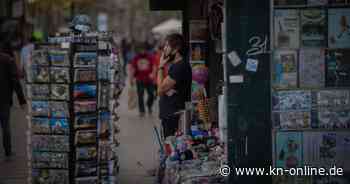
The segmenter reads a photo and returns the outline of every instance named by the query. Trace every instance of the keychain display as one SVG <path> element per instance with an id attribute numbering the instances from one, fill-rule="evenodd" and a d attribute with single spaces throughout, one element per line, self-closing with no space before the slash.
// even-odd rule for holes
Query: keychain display
<path id="1" fill-rule="evenodd" d="M 46 136 L 48 135 L 33 135 L 32 140 L 32 147 L 34 151 L 46 151 L 51 152 L 49 151 L 56 152 L 54 151 L 63 152 L 68 152 L 69 150 L 69 138 L 68 136 L 54 135 Z"/>
<path id="2" fill-rule="evenodd" d="M 54 100 L 69 100 L 69 87 L 68 85 L 58 84 L 53 84 L 55 85 L 51 85 L 51 99 Z"/>
<path id="3" fill-rule="evenodd" d="M 93 176 L 97 176 L 98 173 L 97 172 L 98 169 L 97 168 L 98 166 L 97 161 L 81 161 L 77 163 L 75 167 L 76 171 L 76 177 L 82 177 Z"/>
<path id="4" fill-rule="evenodd" d="M 28 82 L 33 83 L 48 83 L 50 81 L 49 68 L 44 66 L 35 65 L 30 67 L 27 74 L 27 78 Z"/>
<path id="5" fill-rule="evenodd" d="M 68 135 L 69 133 L 69 127 L 68 120 L 66 119 L 58 119 L 54 118 L 56 119 L 50 119 L 50 125 L 51 133 L 54 134 L 61 134 Z"/>
<path id="6" fill-rule="evenodd" d="M 73 93 L 74 98 L 96 98 L 96 89 L 97 89 L 96 85 L 84 84 L 78 84 L 74 86 L 74 90 L 73 92 L 74 94 Z"/>
<path id="7" fill-rule="evenodd" d="M 97 106 L 96 101 L 92 100 L 87 100 L 89 101 L 75 101 L 74 104 L 74 111 L 76 114 L 83 113 L 96 112 Z"/>
<path id="8" fill-rule="evenodd" d="M 98 96 L 99 94 L 98 99 L 98 108 L 107 108 L 109 107 L 110 95 L 111 97 L 110 92 L 110 85 L 107 83 L 100 82 L 99 85 Z"/>
<path id="9" fill-rule="evenodd" d="M 96 71 L 95 69 L 85 68 L 78 68 L 80 69 L 75 69 L 74 72 L 74 82 L 92 82 L 96 81 Z"/>
<path id="10" fill-rule="evenodd" d="M 80 161 L 93 160 L 97 160 L 97 150 L 96 146 L 92 146 L 94 147 L 80 147 L 76 148 L 76 160 Z"/>
<path id="11" fill-rule="evenodd" d="M 39 116 L 40 118 L 40 116 L 44 117 L 48 117 L 49 115 L 49 103 L 46 101 L 32 101 L 31 103 L 31 107 L 30 112 L 33 117 Z"/>
<path id="12" fill-rule="evenodd" d="M 34 50 L 32 53 L 31 65 L 33 66 L 36 65 L 45 66 L 49 66 L 49 62 L 47 52 L 47 50 L 43 49 L 41 50 Z"/>
<path id="13" fill-rule="evenodd" d="M 48 134 L 50 133 L 50 129 L 49 120 L 48 118 L 32 118 L 31 122 L 32 124 L 32 132 L 36 134 Z"/>
<path id="14" fill-rule="evenodd" d="M 97 142 L 97 134 L 96 130 L 78 130 L 80 131 L 76 131 L 75 142 L 76 145 L 81 145 L 92 144 L 96 144 Z"/>
<path id="15" fill-rule="evenodd" d="M 93 115 L 77 115 L 75 119 L 75 129 L 89 129 L 96 128 L 97 126 L 97 119 L 96 115 L 92 114 Z"/>
<path id="16" fill-rule="evenodd" d="M 48 53 L 49 61 L 50 59 L 51 66 L 61 66 L 68 67 L 70 65 L 69 56 L 69 52 L 64 50 L 50 50 Z"/>
<path id="17" fill-rule="evenodd" d="M 70 79 L 69 68 L 57 67 L 52 67 L 50 68 L 50 72 L 51 82 L 54 83 L 69 83 L 70 81 Z"/>
<path id="18" fill-rule="evenodd" d="M 45 169 L 33 169 L 32 172 L 32 180 L 34 184 L 69 184 L 69 174 L 68 170 L 63 170 Z"/>
<path id="19" fill-rule="evenodd" d="M 29 98 L 33 100 L 48 100 L 50 98 L 50 94 L 49 85 L 43 84 L 32 84 L 27 86 L 28 94 Z"/>
<path id="20" fill-rule="evenodd" d="M 49 102 L 50 116 L 50 117 L 59 118 L 69 118 L 69 111 L 68 104 L 67 102 L 51 101 Z"/>
<path id="21" fill-rule="evenodd" d="M 42 168 L 47 168 L 64 169 L 68 169 L 68 162 L 69 158 L 67 153 L 48 152 L 33 152 L 33 168 L 39 169 Z"/>
<path id="22" fill-rule="evenodd" d="M 78 68 L 81 67 L 96 67 L 97 59 L 97 53 L 95 52 L 82 52 L 80 53 L 76 53 L 74 57 L 74 67 Z"/>

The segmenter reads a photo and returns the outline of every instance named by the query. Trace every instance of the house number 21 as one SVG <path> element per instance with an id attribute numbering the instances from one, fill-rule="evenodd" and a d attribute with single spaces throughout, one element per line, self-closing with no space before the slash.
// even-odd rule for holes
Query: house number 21
<path id="1" fill-rule="evenodd" d="M 261 38 L 260 36 L 254 36 L 249 39 L 250 48 L 246 53 L 247 56 L 253 56 L 262 54 L 267 52 L 267 49 L 268 39 L 266 35 L 265 38 Z"/>

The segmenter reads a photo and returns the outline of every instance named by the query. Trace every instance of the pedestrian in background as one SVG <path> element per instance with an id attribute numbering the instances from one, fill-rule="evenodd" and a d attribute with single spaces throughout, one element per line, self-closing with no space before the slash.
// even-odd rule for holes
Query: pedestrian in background
<path id="1" fill-rule="evenodd" d="M 139 44 L 137 53 L 131 62 L 129 66 L 129 76 L 131 85 L 136 85 L 137 88 L 138 102 L 140 117 L 144 117 L 146 111 L 145 109 L 144 96 L 145 90 L 147 93 L 147 103 L 148 113 L 151 115 L 153 111 L 153 106 L 155 95 L 154 81 L 155 73 L 155 66 L 154 57 L 148 53 L 146 49 L 146 45 L 143 43 Z"/>
<path id="2" fill-rule="evenodd" d="M 0 95 L 0 122 L 2 130 L 3 142 L 3 146 L 5 151 L 5 155 L 8 161 L 13 154 L 11 143 L 10 117 L 10 110 L 13 103 L 13 91 L 15 91 L 17 95 L 18 100 L 23 110 L 24 110 L 26 102 L 25 98 L 20 81 L 17 66 L 15 62 L 14 55 L 9 47 L 8 49 L 9 43 L 12 39 L 6 35 L 9 35 L 1 31 L 0 36 L 0 82 L 1 86 Z"/>
<path id="3" fill-rule="evenodd" d="M 20 55 L 20 76 L 24 76 L 25 72 L 26 74 L 25 68 L 27 67 L 25 67 L 30 61 L 32 52 L 33 52 L 35 45 L 34 46 L 35 39 L 34 37 L 30 37 L 25 39 L 23 47 L 21 48 Z"/>

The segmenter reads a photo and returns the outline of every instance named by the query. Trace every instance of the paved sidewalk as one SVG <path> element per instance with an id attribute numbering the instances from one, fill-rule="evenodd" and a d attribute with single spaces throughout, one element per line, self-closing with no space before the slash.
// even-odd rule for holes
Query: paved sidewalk
<path id="1" fill-rule="evenodd" d="M 26 114 L 18 106 L 16 101 L 15 104 L 12 108 L 11 113 L 11 125 L 12 141 L 13 151 L 15 152 L 15 156 L 13 157 L 12 161 L 6 162 L 4 160 L 4 151 L 2 145 L 2 134 L 1 132 L 0 143 L 1 143 L 0 148 L 0 184 L 26 184 L 28 174 L 27 165 L 27 159 L 26 155 L 27 151 L 27 137 L 26 133 L 28 128 L 27 127 L 28 124 L 26 118 Z"/>
<path id="2" fill-rule="evenodd" d="M 147 116 L 143 118 L 140 118 L 137 109 L 130 111 L 128 110 L 127 101 L 127 88 L 125 88 L 121 98 L 121 104 L 119 108 L 120 116 L 120 121 L 117 123 L 120 125 L 121 131 L 119 135 L 120 145 L 120 150 L 119 154 L 120 162 L 120 171 L 119 178 L 120 184 L 154 184 L 157 178 L 149 176 L 149 171 L 156 168 L 157 164 L 158 156 L 158 152 L 159 146 L 153 129 L 154 125 L 159 126 L 159 121 L 157 117 L 158 108 L 158 104 L 159 103 L 155 102 L 154 107 L 154 112 L 153 116 Z"/>

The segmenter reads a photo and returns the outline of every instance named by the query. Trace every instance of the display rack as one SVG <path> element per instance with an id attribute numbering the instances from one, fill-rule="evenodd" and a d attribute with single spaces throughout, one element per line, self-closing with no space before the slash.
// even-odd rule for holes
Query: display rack
<path id="1" fill-rule="evenodd" d="M 73 34 L 49 38 L 49 43 L 44 46 L 39 46 L 33 53 L 32 60 L 27 67 L 27 85 L 31 104 L 29 120 L 30 128 L 28 152 L 30 173 L 29 183 L 81 183 L 94 183 L 111 184 L 117 183 L 117 174 L 119 169 L 117 151 L 119 143 L 116 136 L 120 129 L 116 123 L 119 118 L 116 110 L 119 97 L 123 88 L 122 73 L 117 54 L 113 52 L 112 39 L 112 33 L 101 33 Z M 46 148 L 42 142 L 47 139 L 51 141 Z M 35 153 L 38 151 L 44 151 L 45 155 Z M 40 104 L 35 100 L 43 100 Z M 61 146 L 57 150 L 54 146 Z M 56 169 L 52 171 L 48 169 Z"/>
<path id="2" fill-rule="evenodd" d="M 344 169 L 345 176 L 349 176 L 350 166 L 347 156 L 350 152 L 348 140 L 350 136 L 350 66 L 347 62 L 350 58 L 350 32 L 341 35 L 341 18 L 350 18 L 350 9 L 347 1 L 343 1 L 343 4 L 332 0 L 286 1 L 272 0 L 272 41 L 274 48 L 272 59 L 272 96 L 271 100 L 272 110 L 272 118 L 273 163 L 274 167 L 291 168 L 304 166 L 321 167 L 329 168 L 335 165 Z M 273 177 L 275 183 L 350 183 L 345 177 L 315 176 L 305 177 Z"/>

